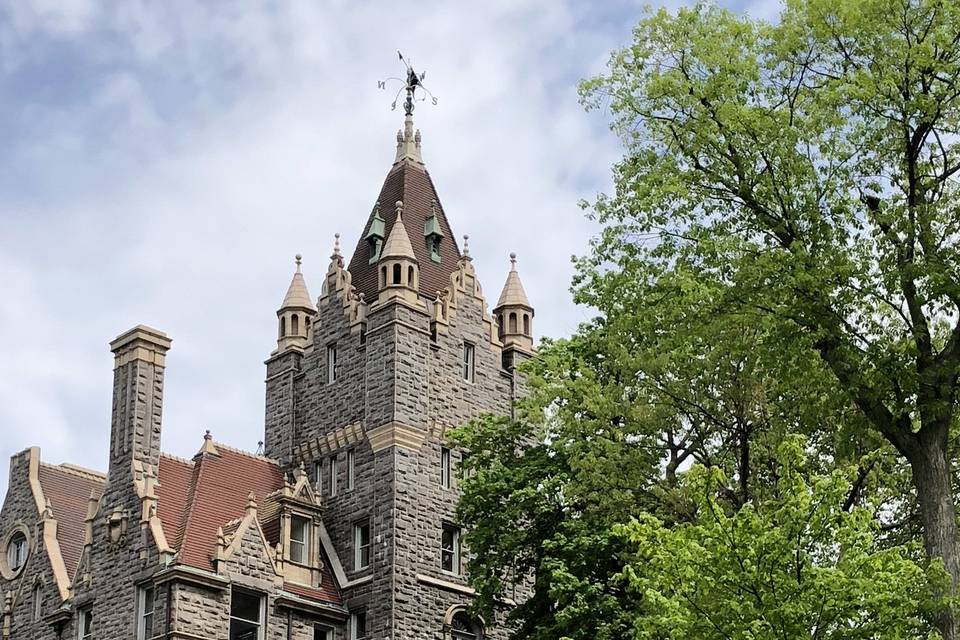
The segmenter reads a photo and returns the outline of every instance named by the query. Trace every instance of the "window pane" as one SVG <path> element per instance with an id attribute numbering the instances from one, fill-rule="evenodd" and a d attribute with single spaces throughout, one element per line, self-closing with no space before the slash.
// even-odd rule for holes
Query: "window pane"
<path id="1" fill-rule="evenodd" d="M 451 488 L 451 453 L 449 449 L 444 447 L 445 448 L 441 448 L 441 483 L 444 488 Z"/>
<path id="2" fill-rule="evenodd" d="M 347 452 L 348 475 L 347 482 L 347 489 L 354 489 L 355 473 L 355 451 L 352 449 Z"/>
<path id="3" fill-rule="evenodd" d="M 330 630 L 326 628 L 322 627 L 314 627 L 314 640 L 332 640 L 332 636 Z"/>
<path id="4" fill-rule="evenodd" d="M 330 457 L 330 495 L 334 498 L 337 494 L 337 488 L 338 490 L 337 481 L 338 469 L 337 456 Z"/>
<path id="5" fill-rule="evenodd" d="M 232 592 L 231 613 L 231 617 L 253 622 L 259 625 L 260 617 L 260 612 L 261 598 L 256 595 L 241 591 L 235 590 Z"/>
<path id="6" fill-rule="evenodd" d="M 258 640 L 259 629 L 259 625 L 236 619 L 231 619 L 229 640 Z"/>

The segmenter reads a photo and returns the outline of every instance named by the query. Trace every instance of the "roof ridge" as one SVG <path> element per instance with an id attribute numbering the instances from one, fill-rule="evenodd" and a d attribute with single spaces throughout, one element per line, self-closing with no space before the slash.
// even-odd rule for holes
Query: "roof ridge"
<path id="1" fill-rule="evenodd" d="M 166 458 L 176 462 L 185 464 L 193 467 L 195 463 L 190 459 L 178 456 L 165 452 L 160 453 L 161 458 Z"/>
<path id="2" fill-rule="evenodd" d="M 41 461 L 39 465 L 52 469 L 66 472 L 78 476 L 99 481 L 106 481 L 107 477 L 105 473 L 83 467 L 69 463 L 54 464 Z"/>
<path id="3" fill-rule="evenodd" d="M 267 462 L 280 466 L 279 460 L 243 450 L 214 440 L 214 443 L 218 449 L 226 450 L 239 455 L 262 461 Z"/>

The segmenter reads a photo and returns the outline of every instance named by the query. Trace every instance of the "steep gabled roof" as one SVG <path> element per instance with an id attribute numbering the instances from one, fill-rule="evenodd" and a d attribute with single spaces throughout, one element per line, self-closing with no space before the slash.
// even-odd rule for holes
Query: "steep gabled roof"
<path id="1" fill-rule="evenodd" d="M 214 570 L 212 559 L 216 550 L 218 528 L 235 519 L 243 517 L 250 492 L 260 499 L 282 487 L 284 482 L 283 473 L 275 461 L 236 450 L 217 443 L 218 455 L 203 455 L 195 458 L 186 501 L 182 505 L 182 535 L 178 536 L 178 561 L 183 564 L 205 570 Z M 182 482 L 184 468 L 173 471 L 177 476 L 174 485 Z M 160 485 L 164 485 L 164 468 L 161 464 Z M 158 494 L 158 513 L 163 497 Z M 169 471 L 174 469 L 174 465 L 168 465 Z"/>
<path id="2" fill-rule="evenodd" d="M 71 578 L 79 562 L 83 547 L 85 532 L 85 524 L 89 499 L 92 493 L 98 498 L 102 494 L 106 478 L 100 474 L 69 465 L 52 465 L 40 462 L 38 471 L 39 479 L 44 495 L 49 501 L 53 512 L 53 516 L 57 521 L 57 536 L 66 570 Z"/>
<path id="3" fill-rule="evenodd" d="M 402 159 L 391 168 L 376 201 L 385 224 L 385 237 L 389 238 L 396 219 L 395 202 L 403 201 L 403 220 L 416 258 L 419 264 L 419 293 L 432 299 L 437 292 L 449 287 L 451 274 L 456 270 L 460 252 L 431 178 L 423 165 Z M 348 268 L 358 293 L 364 293 L 368 302 L 376 299 L 378 291 L 377 264 L 369 264 L 370 251 L 366 238 L 373 218 L 372 214 L 366 222 Z M 434 211 L 443 237 L 440 243 L 440 263 L 433 262 L 424 235 L 425 223 Z"/>

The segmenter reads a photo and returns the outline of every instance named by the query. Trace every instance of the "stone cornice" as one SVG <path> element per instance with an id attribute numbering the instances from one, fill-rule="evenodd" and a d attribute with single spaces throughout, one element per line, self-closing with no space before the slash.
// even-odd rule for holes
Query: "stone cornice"
<path id="1" fill-rule="evenodd" d="M 427 435 L 427 430 L 396 421 L 392 421 L 383 425 L 367 430 L 367 438 L 372 448 L 375 453 L 394 446 L 403 448 L 413 451 L 418 451 L 422 445 Z"/>

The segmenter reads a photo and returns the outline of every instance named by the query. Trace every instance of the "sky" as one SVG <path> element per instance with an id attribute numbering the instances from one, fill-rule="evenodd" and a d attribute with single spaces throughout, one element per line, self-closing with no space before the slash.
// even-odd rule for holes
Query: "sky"
<path id="1" fill-rule="evenodd" d="M 489 302 L 496 301 L 515 250 L 522 279 L 536 312 L 534 328 L 538 336 L 568 336 L 591 313 L 571 302 L 572 255 L 584 254 L 597 229 L 577 204 L 611 188 L 610 167 L 623 153 L 603 111 L 585 112 L 576 98 L 579 80 L 602 72 L 611 51 L 627 44 L 645 3 L 633 0 L 488 0 L 482 3 L 333 0 L 240 2 L 60 0 L 26 0 L 0 5 L 0 468 L 0 496 L 6 492 L 8 458 L 29 446 L 40 446 L 43 461 L 107 469 L 112 377 L 109 341 L 137 323 L 157 327 L 174 339 L 167 361 L 163 416 L 163 450 L 192 458 L 208 428 L 217 440 L 252 451 L 263 437 L 264 361 L 276 344 L 276 312 L 300 254 L 311 295 L 318 296 L 337 231 L 351 252 L 392 162 L 403 110 L 390 110 L 395 91 L 378 90 L 378 80 L 403 74 L 397 49 L 411 59 L 439 101 L 418 106 L 414 119 L 423 136 L 423 155 L 455 234 L 469 234 L 471 254 Z M 720 3 L 757 17 L 773 17 L 775 2 L 732 0 Z"/>

